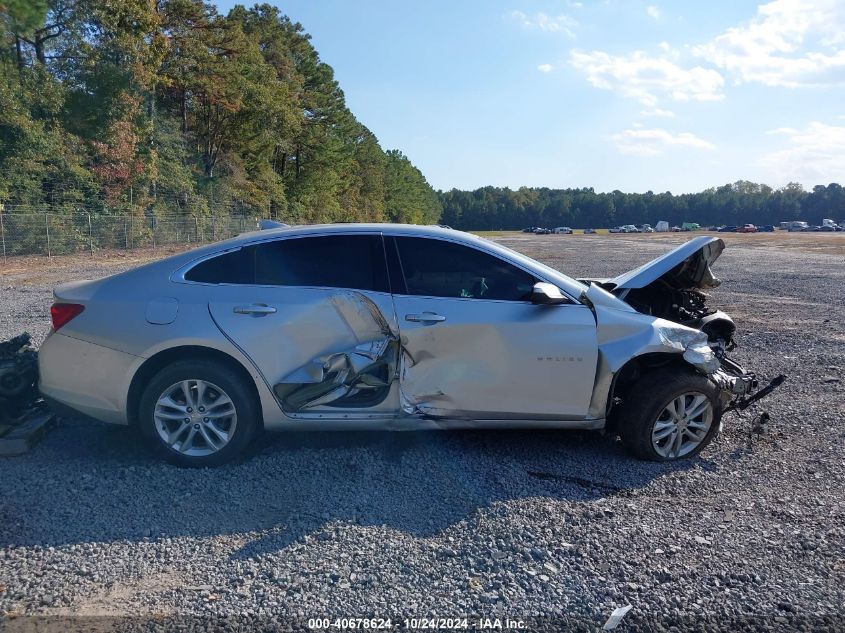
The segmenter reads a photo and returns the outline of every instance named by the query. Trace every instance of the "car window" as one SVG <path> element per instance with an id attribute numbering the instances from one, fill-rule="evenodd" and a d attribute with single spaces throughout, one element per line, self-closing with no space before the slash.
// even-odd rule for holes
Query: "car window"
<path id="1" fill-rule="evenodd" d="M 383 248 L 380 235 L 332 235 L 326 236 L 282 239 L 254 245 L 255 283 L 262 285 L 333 287 L 389 292 Z"/>
<path id="2" fill-rule="evenodd" d="M 185 280 L 196 282 L 216 284 L 222 283 L 233 284 L 250 284 L 254 282 L 254 272 L 253 253 L 249 248 L 239 250 L 214 257 L 201 262 L 189 270 L 184 276 Z"/>
<path id="3" fill-rule="evenodd" d="M 527 301 L 537 280 L 533 275 L 499 258 L 476 249 L 451 242 L 427 238 L 397 237 L 396 242 L 407 288 L 407 293 L 413 295 L 517 301 Z"/>

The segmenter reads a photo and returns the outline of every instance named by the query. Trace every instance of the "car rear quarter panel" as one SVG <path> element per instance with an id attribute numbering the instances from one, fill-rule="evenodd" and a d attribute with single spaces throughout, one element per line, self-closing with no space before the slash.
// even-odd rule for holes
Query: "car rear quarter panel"
<path id="1" fill-rule="evenodd" d="M 223 352 L 244 367 L 253 379 L 261 401 L 265 424 L 268 428 L 282 425 L 286 419 L 267 385 L 251 362 L 218 328 L 209 314 L 208 305 L 214 286 L 177 283 L 168 279 L 176 266 L 171 260 L 165 260 L 93 283 L 93 293 L 78 300 L 85 304 L 85 310 L 45 344 L 47 380 L 44 385 L 56 392 L 56 398 L 81 410 L 78 404 L 101 402 L 103 411 L 97 414 L 89 410 L 83 412 L 108 422 L 127 424 L 127 395 L 134 376 L 147 360 L 168 349 L 186 346 L 199 346 Z M 174 318 L 169 323 L 150 323 L 147 317 L 152 313 L 160 313 L 161 303 L 171 304 L 173 299 L 177 304 Z M 56 293 L 58 300 L 72 300 L 69 296 L 62 297 L 61 287 Z M 78 374 L 73 377 L 64 375 L 70 370 Z M 88 409 L 100 409 L 99 405 L 91 404 Z"/>

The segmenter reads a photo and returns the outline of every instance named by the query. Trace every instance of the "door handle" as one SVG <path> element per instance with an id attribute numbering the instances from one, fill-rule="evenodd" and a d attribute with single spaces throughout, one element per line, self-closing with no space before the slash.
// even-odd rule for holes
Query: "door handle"
<path id="1" fill-rule="evenodd" d="M 442 322 L 446 320 L 446 317 L 432 312 L 425 312 L 421 314 L 405 314 L 405 320 L 411 322 L 416 322 L 431 323 Z"/>
<path id="2" fill-rule="evenodd" d="M 276 313 L 277 309 L 274 307 L 263 304 L 253 304 L 248 306 L 237 306 L 232 310 L 237 314 L 244 314 L 260 316 L 264 316 Z"/>

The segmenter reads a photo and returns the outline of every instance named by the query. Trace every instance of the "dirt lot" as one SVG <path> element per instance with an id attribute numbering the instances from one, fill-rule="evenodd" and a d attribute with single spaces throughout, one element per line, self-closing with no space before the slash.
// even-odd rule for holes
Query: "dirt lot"
<path id="1" fill-rule="evenodd" d="M 773 417 L 762 436 L 750 435 L 752 415 L 728 417 L 722 437 L 699 458 L 672 465 L 637 462 L 626 456 L 617 442 L 592 433 L 540 432 L 277 435 L 249 460 L 215 470 L 188 471 L 153 462 L 132 432 L 68 419 L 29 455 L 0 460 L 0 610 L 10 614 L 144 616 L 161 623 L 176 615 L 222 618 L 237 613 L 239 623 L 291 625 L 292 618 L 374 616 L 390 618 L 476 616 L 523 618 L 532 625 L 601 624 L 616 606 L 632 604 L 622 627 L 656 628 L 841 630 L 845 619 L 845 299 L 845 234 L 724 234 L 728 247 L 715 269 L 724 284 L 714 292 L 714 303 L 733 315 L 739 326 L 737 359 L 766 378 L 785 372 L 790 380 L 764 404 Z M 0 261 L 0 339 L 29 329 L 39 341 L 46 331 L 51 285 L 60 281 L 111 273 L 143 261 L 147 253 L 92 259 L 85 257 Z M 607 276 L 636 267 L 691 235 L 532 236 L 515 233 L 494 238 L 574 276 Z"/>

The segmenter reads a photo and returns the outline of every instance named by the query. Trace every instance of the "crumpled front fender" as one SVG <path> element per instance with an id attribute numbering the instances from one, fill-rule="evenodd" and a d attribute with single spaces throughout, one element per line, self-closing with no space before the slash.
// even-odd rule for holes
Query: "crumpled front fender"
<path id="1" fill-rule="evenodd" d="M 670 321 L 641 314 L 609 293 L 595 285 L 591 285 L 586 293 L 586 297 L 591 304 L 596 318 L 599 355 L 595 384 L 589 412 L 590 417 L 601 418 L 605 417 L 609 397 L 614 375 L 633 358 L 654 353 L 678 354 L 695 369 L 706 375 L 714 375 L 719 371 L 720 361 L 710 347 L 706 333 Z"/>

